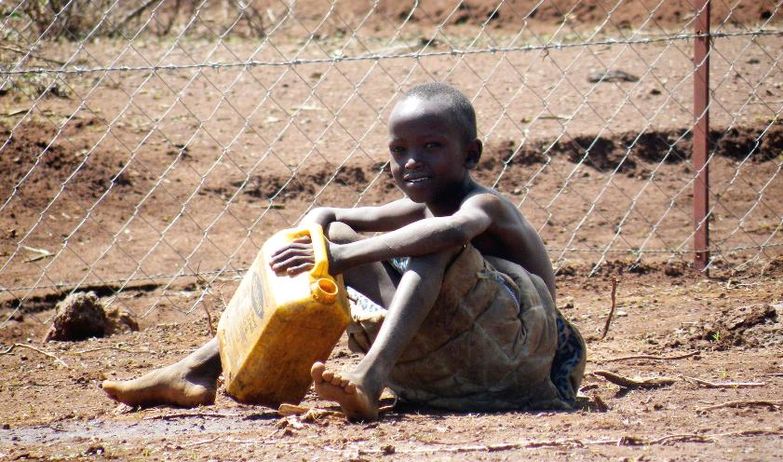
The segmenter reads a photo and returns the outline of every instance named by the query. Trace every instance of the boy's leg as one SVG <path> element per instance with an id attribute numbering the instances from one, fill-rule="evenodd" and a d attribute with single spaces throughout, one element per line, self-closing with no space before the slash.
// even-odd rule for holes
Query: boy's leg
<path id="1" fill-rule="evenodd" d="M 113 399 L 132 406 L 174 405 L 186 407 L 194 407 L 200 405 L 212 404 L 215 400 L 217 380 L 221 370 L 221 366 L 217 339 L 213 338 L 205 344 L 180 361 L 165 367 L 154 370 L 134 380 L 122 381 L 104 381 L 101 386 L 106 393 Z"/>
<path id="2" fill-rule="evenodd" d="M 403 275 L 388 307 L 388 311 L 376 338 L 368 352 L 353 371 L 347 374 L 340 374 L 328 371 L 322 363 L 315 363 L 311 371 L 316 391 L 322 398 L 338 402 L 348 418 L 356 420 L 367 420 L 376 419 L 378 414 L 378 401 L 392 370 L 398 359 L 415 335 L 438 297 L 446 270 L 461 248 L 411 259 L 408 269 Z"/>
<path id="3" fill-rule="evenodd" d="M 371 300 L 384 308 L 388 308 L 393 298 L 400 279 L 399 273 L 386 264 L 378 262 L 351 268 L 343 274 L 345 284 L 360 292 Z M 348 226 L 341 222 L 330 223 L 326 231 L 330 241 L 340 244 L 354 242 L 363 238 Z"/>
<path id="4" fill-rule="evenodd" d="M 191 407 L 214 403 L 218 378 L 222 370 L 217 339 L 214 338 L 181 360 L 168 366 L 154 370 L 136 379 L 124 381 L 105 381 L 100 385 L 112 399 L 133 406 L 173 405 Z M 377 303 L 387 307 L 393 296 L 397 279 L 392 272 L 379 263 L 375 265 L 366 265 L 353 269 L 345 274 L 345 278 L 355 289 L 365 294 Z M 329 228 L 329 239 L 338 242 L 349 242 L 362 238 L 349 227 L 341 223 L 333 223 Z"/>

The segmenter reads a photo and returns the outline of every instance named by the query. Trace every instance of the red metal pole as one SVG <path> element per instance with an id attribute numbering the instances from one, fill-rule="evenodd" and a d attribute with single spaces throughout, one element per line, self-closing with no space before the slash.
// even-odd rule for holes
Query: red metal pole
<path id="1" fill-rule="evenodd" d="M 709 98 L 710 0 L 698 0 L 694 2 L 696 10 L 695 33 L 700 36 L 695 39 L 694 50 L 694 77 L 693 81 L 694 97 L 694 121 L 692 163 L 696 174 L 693 193 L 693 212 L 695 229 L 694 244 L 694 266 L 696 270 L 705 271 L 709 258 L 709 225 L 708 221 L 709 199 L 708 193 L 709 179 L 709 168 L 707 161 L 709 146 L 709 112 L 708 108 Z"/>

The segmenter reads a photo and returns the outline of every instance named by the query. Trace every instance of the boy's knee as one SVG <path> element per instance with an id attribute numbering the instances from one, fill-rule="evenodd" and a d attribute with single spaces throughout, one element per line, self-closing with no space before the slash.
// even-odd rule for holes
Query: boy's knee
<path id="1" fill-rule="evenodd" d="M 360 239 L 361 237 L 358 233 L 345 223 L 337 221 L 339 222 L 332 222 L 327 225 L 326 235 L 329 241 L 340 244 L 354 242 Z"/>
<path id="2" fill-rule="evenodd" d="M 408 268 L 413 269 L 415 268 L 432 271 L 433 270 L 445 270 L 456 258 L 465 247 L 460 246 L 434 253 L 411 258 Z"/>

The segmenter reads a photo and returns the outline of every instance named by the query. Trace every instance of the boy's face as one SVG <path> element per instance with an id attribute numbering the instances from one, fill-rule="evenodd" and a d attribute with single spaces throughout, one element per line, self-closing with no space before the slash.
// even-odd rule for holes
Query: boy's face
<path id="1" fill-rule="evenodd" d="M 460 127 L 450 119 L 446 110 L 446 103 L 434 100 L 424 100 L 417 97 L 407 97 L 395 106 L 389 120 L 389 149 L 391 157 L 391 171 L 396 183 L 410 199 L 416 202 L 430 204 L 447 199 L 460 189 L 465 184 L 468 169 L 472 167 L 478 157 L 469 155 Z"/>

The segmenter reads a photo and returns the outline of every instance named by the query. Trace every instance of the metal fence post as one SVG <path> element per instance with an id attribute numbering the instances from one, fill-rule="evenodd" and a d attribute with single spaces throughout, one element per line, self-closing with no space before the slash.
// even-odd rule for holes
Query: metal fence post
<path id="1" fill-rule="evenodd" d="M 709 258 L 709 222 L 708 218 L 709 200 L 708 192 L 709 182 L 709 168 L 707 161 L 709 142 L 709 77 L 710 17 L 710 0 L 697 0 L 695 4 L 696 12 L 695 31 L 696 35 L 694 46 L 694 63 L 695 69 L 693 81 L 694 98 L 693 103 L 694 122 L 692 159 L 695 176 L 693 195 L 693 211 L 695 231 L 694 240 L 694 266 L 696 270 L 705 271 Z"/>

